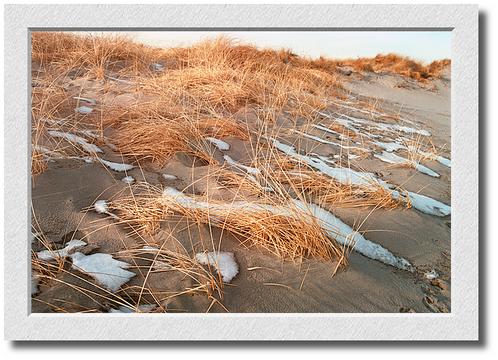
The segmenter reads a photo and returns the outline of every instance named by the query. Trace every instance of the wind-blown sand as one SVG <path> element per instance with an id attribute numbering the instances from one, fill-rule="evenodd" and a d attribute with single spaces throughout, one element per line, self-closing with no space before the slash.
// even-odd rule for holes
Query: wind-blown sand
<path id="1" fill-rule="evenodd" d="M 163 166 L 139 163 L 118 153 L 112 144 L 98 143 L 99 158 L 120 164 L 133 164 L 133 168 L 124 166 L 117 168 L 96 159 L 54 158 L 43 173 L 33 177 L 32 190 L 33 226 L 38 233 L 33 242 L 33 252 L 44 251 L 47 246 L 60 249 L 71 239 L 83 240 L 87 245 L 78 251 L 84 254 L 103 253 L 130 264 L 127 270 L 135 274 L 127 283 L 120 296 L 128 302 L 121 305 L 134 308 L 138 289 L 140 304 L 160 304 L 156 311 L 185 312 L 224 311 L 237 312 L 450 312 L 451 275 L 450 270 L 450 247 L 451 216 L 435 216 L 413 209 L 333 208 L 334 216 L 358 230 L 369 240 L 379 244 L 397 256 L 407 259 L 415 268 L 413 272 L 395 268 L 351 251 L 348 266 L 337 270 L 334 260 L 305 259 L 292 262 L 281 260 L 263 249 L 242 244 L 237 236 L 214 226 L 194 223 L 183 217 L 173 216 L 162 221 L 156 233 L 138 236 L 111 211 L 98 213 L 92 208 L 95 201 L 131 195 L 131 183 L 145 182 L 160 189 L 171 187 L 181 190 L 186 194 L 209 194 L 217 199 L 231 201 L 234 195 L 219 187 L 211 173 L 212 166 L 183 153 L 177 153 Z M 376 99 L 379 108 L 406 120 L 401 125 L 430 132 L 430 140 L 441 156 L 451 160 L 450 109 L 450 75 L 421 84 L 396 74 L 354 73 L 340 78 L 353 101 Z M 238 273 L 223 289 L 222 304 L 214 303 L 203 294 L 187 294 L 160 301 L 170 293 L 191 288 L 195 283 L 187 275 L 172 271 L 152 271 L 144 265 L 154 256 L 154 248 L 186 250 L 193 257 L 197 254 L 214 248 L 233 253 L 238 266 Z M 40 283 L 32 301 L 32 312 L 69 311 L 107 312 L 118 307 L 115 299 L 110 299 L 104 288 L 97 286 L 90 274 L 72 269 L 70 264 L 64 264 L 66 272 L 59 273 L 56 279 Z M 358 168 L 389 184 L 401 186 L 408 191 L 429 196 L 445 204 L 451 205 L 451 168 L 433 160 L 423 160 L 421 164 L 436 172 L 440 177 L 431 177 L 411 167 L 393 166 L 373 156 L 383 150 L 360 143 L 347 145 L 370 149 L 364 155 L 360 150 L 349 160 Z M 94 80 L 83 82 L 77 79 L 67 84 L 78 96 L 99 100 L 102 104 L 118 102 L 123 105 L 146 100 L 123 84 L 122 93 L 103 97 L 104 89 Z M 246 165 L 251 155 L 248 141 L 227 137 L 221 142 L 209 138 L 215 159 L 222 164 L 229 159 Z M 283 131 L 281 141 L 295 142 L 297 152 L 315 153 L 333 162 L 335 155 L 348 151 L 337 146 Z M 372 133 L 395 141 L 397 135 L 416 140 L 424 136 L 399 132 L 395 135 L 378 129 Z M 337 142 L 333 135 L 314 127 L 307 133 L 327 141 Z M 152 246 L 141 258 L 131 258 L 127 250 L 140 248 Z M 371 115 L 363 114 L 344 108 L 344 114 L 374 121 Z M 251 108 L 238 111 L 237 116 L 246 120 L 251 117 Z M 251 175 L 251 170 L 228 161 L 228 165 Z M 437 279 L 429 279 L 425 274 L 433 270 L 438 274 Z M 81 289 L 94 291 L 93 297 Z M 394 154 L 406 156 L 401 149 Z M 321 124 L 327 124 L 327 118 L 322 118 Z"/>

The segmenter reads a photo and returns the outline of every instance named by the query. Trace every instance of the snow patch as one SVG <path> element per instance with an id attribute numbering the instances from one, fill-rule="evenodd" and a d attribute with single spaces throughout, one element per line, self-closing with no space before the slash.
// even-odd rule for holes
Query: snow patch
<path id="1" fill-rule="evenodd" d="M 107 214 L 108 212 L 108 205 L 106 200 L 97 200 L 94 205 L 94 208 L 97 213 L 103 213 Z"/>
<path id="2" fill-rule="evenodd" d="M 94 110 L 90 107 L 86 106 L 81 106 L 77 108 L 75 108 L 75 112 L 85 115 L 90 113 Z"/>
<path id="3" fill-rule="evenodd" d="M 72 268 L 85 273 L 93 277 L 98 283 L 112 292 L 116 292 L 120 287 L 136 275 L 132 272 L 125 270 L 131 266 L 125 262 L 116 260 L 109 254 L 98 253 L 90 255 L 85 255 L 79 252 L 77 252 L 71 255 L 73 263 Z"/>
<path id="4" fill-rule="evenodd" d="M 434 270 L 436 269 L 432 269 L 430 272 L 426 272 L 425 275 L 425 277 L 429 280 L 433 280 L 439 277 L 439 274 Z"/>
<path id="5" fill-rule="evenodd" d="M 109 168 L 114 171 L 116 171 L 121 172 L 130 170 L 134 168 L 134 166 L 129 164 L 119 163 L 109 161 L 102 159 L 100 159 L 101 162 Z"/>
<path id="6" fill-rule="evenodd" d="M 162 175 L 165 180 L 176 180 L 178 179 L 177 176 L 169 174 L 162 174 Z"/>
<path id="7" fill-rule="evenodd" d="M 282 143 L 277 140 L 273 139 L 273 146 L 282 152 L 293 158 L 301 161 L 343 184 L 372 187 L 379 185 L 391 192 L 393 199 L 405 200 L 404 196 L 391 185 L 377 178 L 371 173 L 361 172 L 357 172 L 348 168 L 334 168 L 329 166 L 319 159 L 314 159 L 297 153 L 293 147 Z M 447 205 L 429 197 L 411 192 L 406 192 L 413 207 L 422 212 L 432 215 L 443 217 L 451 214 L 451 207 Z"/>
<path id="8" fill-rule="evenodd" d="M 127 176 L 120 180 L 123 182 L 130 185 L 131 183 L 132 185 L 135 181 L 135 180 L 132 176 Z"/>
<path id="9" fill-rule="evenodd" d="M 228 283 L 238 274 L 239 269 L 233 253 L 229 252 L 210 252 L 206 253 L 197 253 L 195 257 L 198 262 L 204 265 L 214 266 L 219 274 L 222 276 L 223 282 Z"/>
<path id="10" fill-rule="evenodd" d="M 206 137 L 206 141 L 207 140 L 221 151 L 226 151 L 230 149 L 230 145 L 227 143 L 221 140 L 211 137 Z"/>
<path id="11" fill-rule="evenodd" d="M 390 152 L 383 151 L 383 154 L 374 154 L 374 156 L 382 161 L 393 164 L 407 164 L 414 167 L 418 171 L 427 175 L 438 178 L 440 175 L 427 167 L 421 164 L 411 160 L 402 157 Z"/>
<path id="12" fill-rule="evenodd" d="M 388 152 L 392 152 L 396 151 L 400 149 L 405 149 L 407 148 L 403 145 L 396 142 L 390 142 L 388 143 L 384 142 L 380 142 L 376 141 L 372 143 L 380 147 L 386 151 Z"/>
<path id="13" fill-rule="evenodd" d="M 244 165 L 231 158 L 229 155 L 224 155 L 224 159 L 229 165 L 242 169 L 248 173 L 249 174 L 254 175 L 258 175 L 260 174 L 260 170 L 256 168 L 247 166 Z"/>
<path id="14" fill-rule="evenodd" d="M 327 165 L 323 160 L 299 154 L 295 151 L 294 147 L 282 143 L 277 140 L 272 140 L 274 146 L 280 151 L 288 155 L 289 156 L 307 164 L 343 184 L 363 186 L 378 183 L 377 179 L 372 173 L 362 172 L 357 172 L 348 168 L 337 168 Z"/>
<path id="15" fill-rule="evenodd" d="M 86 139 L 83 138 L 73 134 L 54 130 L 50 130 L 49 129 L 48 134 L 53 137 L 57 137 L 62 138 L 72 143 L 80 145 L 84 150 L 90 153 L 103 153 L 103 151 L 97 146 L 93 144 L 88 143 Z"/>
<path id="16" fill-rule="evenodd" d="M 74 239 L 69 241 L 64 248 L 57 250 L 44 250 L 37 253 L 38 258 L 41 260 L 48 261 L 63 258 L 68 256 L 70 252 L 79 248 L 86 246 L 87 244 L 86 242 L 79 240 Z"/>

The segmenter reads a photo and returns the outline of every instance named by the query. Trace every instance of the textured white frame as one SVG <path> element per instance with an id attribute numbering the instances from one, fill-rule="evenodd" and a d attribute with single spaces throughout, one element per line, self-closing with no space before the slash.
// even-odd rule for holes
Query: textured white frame
<path id="1" fill-rule="evenodd" d="M 5 209 L 5 282 L 5 338 L 11 340 L 428 340 L 479 340 L 478 293 L 478 5 L 34 5 L 7 5 L 5 10 Z M 439 30 L 452 31 L 452 95 L 451 99 L 452 161 L 452 314 L 164 314 L 30 314 L 29 248 L 30 214 L 30 74 L 30 31 L 46 29 L 87 30 L 106 29 L 123 30 L 166 29 L 214 29 L 229 30 L 265 29 L 294 30 Z"/>

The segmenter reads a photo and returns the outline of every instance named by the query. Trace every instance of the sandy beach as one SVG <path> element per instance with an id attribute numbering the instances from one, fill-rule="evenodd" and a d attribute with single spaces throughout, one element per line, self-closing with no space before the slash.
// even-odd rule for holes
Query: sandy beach
<path id="1" fill-rule="evenodd" d="M 277 50 L 263 50 L 219 40 L 179 49 L 158 49 L 115 39 L 90 50 L 96 60 L 82 61 L 74 49 L 95 46 L 71 36 L 34 34 L 32 68 L 33 125 L 32 202 L 32 312 L 251 312 L 260 313 L 367 312 L 451 312 L 451 157 L 450 104 L 451 76 L 449 60 L 431 73 L 409 64 L 411 71 L 400 70 L 401 59 L 382 57 L 360 61 L 310 60 Z M 61 55 L 53 54 L 50 43 L 69 50 Z"/>

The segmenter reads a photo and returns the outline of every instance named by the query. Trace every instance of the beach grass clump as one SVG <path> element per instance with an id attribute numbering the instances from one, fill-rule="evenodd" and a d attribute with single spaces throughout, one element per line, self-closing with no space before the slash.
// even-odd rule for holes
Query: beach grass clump
<path id="1" fill-rule="evenodd" d="M 133 197 L 123 197 L 110 202 L 109 206 L 119 217 L 123 222 L 132 224 L 135 229 L 157 229 L 161 221 L 166 220 L 172 216 L 181 216 L 194 223 L 203 224 L 216 227 L 234 234 L 242 244 L 249 247 L 253 246 L 264 249 L 282 259 L 293 260 L 304 258 L 317 258 L 327 260 L 333 259 L 338 261 L 342 264 L 346 262 L 344 248 L 328 237 L 325 231 L 314 216 L 297 206 L 293 202 L 279 203 L 277 198 L 268 196 L 263 199 L 256 199 L 241 201 L 223 201 L 211 199 L 205 196 L 188 196 L 171 188 L 167 188 L 162 193 L 154 189 L 149 189 L 141 194 L 135 193 Z"/>

